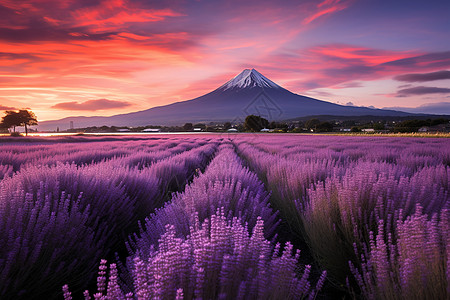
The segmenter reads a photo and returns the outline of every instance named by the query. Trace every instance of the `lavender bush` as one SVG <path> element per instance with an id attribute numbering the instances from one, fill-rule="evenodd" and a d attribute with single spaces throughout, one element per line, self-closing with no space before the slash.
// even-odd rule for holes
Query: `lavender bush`
<path id="1" fill-rule="evenodd" d="M 232 142 L 215 135 L 156 136 L 152 137 L 79 137 L 9 140 L 0 147 L 0 299 L 81 297 L 84 289 L 92 289 L 98 261 L 103 257 L 113 262 L 109 267 L 103 259 L 98 270 L 97 287 L 93 293 L 84 292 L 85 299 L 216 298 L 223 299 L 246 298 L 259 299 L 316 297 L 326 278 L 308 264 L 317 264 L 328 271 L 333 286 L 327 285 L 325 298 L 339 289 L 356 298 L 373 299 L 447 299 L 449 295 L 449 236 L 450 140 L 444 139 L 284 135 L 235 135 Z M 306 242 L 309 252 L 300 265 L 293 248 L 303 249 Z M 294 237 L 294 244 L 276 245 L 278 233 L 284 238 Z M 124 261 L 126 241 L 130 256 Z M 319 282 L 313 288 L 311 281 Z"/>
<path id="2" fill-rule="evenodd" d="M 422 207 L 418 205 L 414 214 L 408 217 L 403 221 L 398 221 L 395 233 L 386 233 L 386 227 L 382 219 L 379 223 L 377 236 L 370 232 L 370 247 L 361 255 L 363 259 L 360 270 L 350 262 L 351 269 L 364 296 L 368 299 L 444 299 L 448 298 L 450 276 L 448 271 L 449 247 L 450 213 L 449 209 L 443 209 L 440 214 L 434 214 L 431 218 L 422 212 Z"/>
<path id="3" fill-rule="evenodd" d="M 402 237 L 399 233 L 404 223 L 415 214 L 417 204 L 421 207 L 423 218 L 436 219 L 436 215 L 448 211 L 450 174 L 449 159 L 450 150 L 447 140 L 428 140 L 425 145 L 422 139 L 378 139 L 315 137 L 304 143 L 301 138 L 295 139 L 280 138 L 275 142 L 255 141 L 253 145 L 244 140 L 237 141 L 240 152 L 250 165 L 258 171 L 274 192 L 273 202 L 297 233 L 304 236 L 318 262 L 329 271 L 334 281 L 340 285 L 347 283 L 353 292 L 362 293 L 365 297 L 377 299 L 397 295 L 395 299 L 407 299 L 414 295 L 418 298 L 431 295 L 448 296 L 448 292 L 442 293 L 448 285 L 448 279 L 432 270 L 426 271 L 421 269 L 421 279 L 407 289 L 400 287 L 400 279 L 392 279 L 396 287 L 391 294 L 384 290 L 384 285 L 388 285 L 388 279 L 375 280 L 371 257 L 381 257 L 374 246 L 374 236 L 385 236 L 389 261 L 379 264 L 381 273 L 399 273 L 400 266 L 394 264 L 396 246 L 402 244 Z M 441 239 L 439 243 L 435 242 L 422 247 L 432 253 L 445 253 L 449 240 Z M 422 260 L 417 253 L 411 252 L 407 261 Z M 448 269 L 445 258 L 438 263 L 442 271 Z M 415 234 L 426 239 L 427 232 L 422 231 Z"/>
<path id="4" fill-rule="evenodd" d="M 5 177 L 12 175 L 13 171 L 13 169 L 11 165 L 0 165 L 0 180 L 4 178 Z"/>
<path id="5" fill-rule="evenodd" d="M 187 236 L 195 214 L 202 221 L 212 215 L 218 208 L 223 207 L 229 219 L 237 216 L 247 223 L 251 230 L 255 225 L 257 218 L 261 217 L 266 225 L 266 237 L 273 237 L 278 223 L 277 215 L 270 207 L 268 202 L 269 194 L 259 180 L 256 175 L 243 166 L 241 161 L 237 156 L 231 145 L 226 144 L 221 146 L 216 156 L 209 165 L 204 173 L 199 175 L 184 191 L 173 195 L 172 201 L 146 219 L 145 228 L 131 242 L 131 247 L 140 251 L 148 251 L 158 240 L 165 230 L 165 225 L 174 224 L 178 235 Z"/>
<path id="6" fill-rule="evenodd" d="M 68 282 L 75 288 L 81 288 L 92 276 L 92 272 L 95 267 L 95 262 L 103 254 L 102 247 L 107 242 L 104 236 L 95 233 L 88 223 L 92 213 L 88 208 L 82 209 L 79 200 L 63 193 L 59 195 L 47 190 L 46 186 L 42 185 L 38 190 L 35 197 L 20 190 L 15 191 L 11 194 L 5 194 L 6 189 L 1 189 L 0 198 L 0 259 L 0 294 L 2 299 L 33 298 L 39 299 L 51 297 L 55 297 L 61 285 Z M 99 231 L 106 231 L 102 225 Z"/>
<path id="7" fill-rule="evenodd" d="M 298 278 L 297 262 L 300 254 L 298 250 L 294 255 L 292 245 L 288 243 L 282 252 L 278 243 L 274 250 L 269 242 L 264 237 L 264 223 L 259 217 L 250 236 L 247 226 L 242 225 L 243 221 L 236 217 L 229 221 L 222 209 L 201 224 L 197 216 L 187 238 L 177 238 L 174 226 L 168 225 L 158 244 L 159 248 L 145 257 L 135 256 L 133 262 L 133 270 L 134 294 L 137 299 L 300 299 L 308 296 L 312 299 L 322 287 L 326 275 L 325 271 L 314 288 L 309 281 L 310 266 L 305 266 Z M 95 297 L 107 299 L 125 299 L 116 280 L 115 265 L 111 265 L 113 276 L 109 278 L 107 291 L 105 291 L 106 279 L 103 272 L 99 277 L 101 284 Z M 70 299 L 66 286 L 65 299 Z"/>
<path id="8" fill-rule="evenodd" d="M 41 162 L 36 165 L 25 161 L 12 176 L 8 176 L 0 182 L 0 216 L 2 221 L 0 229 L 0 239 L 6 246 L 1 249 L 0 262 L 0 273 L 4 279 L 0 292 L 2 299 L 13 298 L 18 295 L 29 298 L 52 295 L 60 282 L 67 282 L 76 288 L 86 285 L 92 276 L 100 253 L 103 258 L 113 251 L 125 251 L 124 243 L 128 235 L 138 228 L 137 221 L 148 215 L 163 203 L 168 183 L 174 178 L 178 178 L 179 185 L 172 188 L 179 188 L 194 174 L 196 169 L 203 168 L 215 150 L 216 144 L 212 143 L 202 146 L 193 141 L 190 148 L 184 143 L 179 147 L 172 141 L 169 146 L 179 149 L 171 153 L 184 152 L 169 158 L 159 159 L 146 168 L 141 169 L 116 163 L 119 158 L 92 160 L 89 165 L 66 164 L 56 161 L 49 165 L 36 156 L 30 161 Z M 75 234 L 69 235 L 73 230 L 71 226 L 79 229 L 81 236 Z M 102 153 L 103 144 L 91 152 Z M 11 167 L 5 167 L 7 174 L 12 174 Z M 157 169 L 166 169 L 166 173 L 158 173 Z M 167 165 L 178 166 L 167 170 Z M 35 223 L 36 214 L 39 218 L 39 223 Z M 34 276 L 41 280 L 32 280 Z M 68 224 L 61 224 L 66 219 Z M 197 148 L 192 152 L 186 150 Z M 52 220 L 57 217 L 58 222 Z"/>

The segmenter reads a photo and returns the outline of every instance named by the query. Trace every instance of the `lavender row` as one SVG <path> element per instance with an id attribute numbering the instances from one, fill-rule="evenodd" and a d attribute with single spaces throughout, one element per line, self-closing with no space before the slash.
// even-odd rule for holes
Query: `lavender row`
<path id="1" fill-rule="evenodd" d="M 296 278 L 299 250 L 294 255 L 292 246 L 288 243 L 284 250 L 278 254 L 280 245 L 274 250 L 267 238 L 273 235 L 277 226 L 277 215 L 268 204 L 269 195 L 255 174 L 246 169 L 230 144 L 225 144 L 203 174 L 193 180 L 183 193 L 175 194 L 171 202 L 148 218 L 144 228 L 134 239 L 132 245 L 134 254 L 130 258 L 128 266 L 132 273 L 134 295 L 139 299 L 170 298 L 189 299 L 197 298 L 216 299 L 258 298 L 264 299 L 276 297 L 295 299 L 308 295 L 313 297 L 321 287 L 325 279 L 325 272 L 314 289 L 308 281 L 310 266 L 305 266 L 301 278 Z M 110 297 L 123 299 L 128 295 L 116 288 L 106 290 L 102 284 L 95 297 Z"/>
<path id="2" fill-rule="evenodd" d="M 11 176 L 13 173 L 13 167 L 10 165 L 0 165 L 0 180 L 1 180 L 5 177 Z"/>
<path id="3" fill-rule="evenodd" d="M 58 163 L 53 166 L 27 166 L 0 182 L 0 243 L 5 246 L 0 249 L 0 278 L 2 282 L 0 293 L 2 299 L 9 299 L 19 295 L 30 298 L 35 297 L 56 295 L 62 282 L 70 282 L 75 289 L 85 286 L 92 276 L 98 259 L 123 246 L 128 235 L 137 228 L 137 221 L 148 215 L 162 204 L 169 185 L 175 183 L 172 188 L 180 187 L 199 169 L 204 168 L 215 151 L 217 143 L 210 143 L 159 161 L 142 170 L 112 164 L 107 162 L 81 166 Z"/>
<path id="4" fill-rule="evenodd" d="M 450 248 L 450 210 L 445 208 L 439 213 L 434 213 L 430 219 L 427 214 L 422 213 L 422 207 L 417 205 L 415 213 L 404 220 L 397 220 L 395 233 L 388 232 L 383 221 L 379 222 L 377 234 L 370 232 L 370 245 L 360 253 L 361 261 L 359 268 L 349 261 L 351 270 L 362 293 L 368 299 L 448 299 L 450 293 L 449 288 L 450 276 L 449 272 Z"/>
<path id="5" fill-rule="evenodd" d="M 431 140 L 429 145 L 422 144 L 423 140 L 393 139 L 366 142 L 328 137 L 325 145 L 323 137 L 311 137 L 276 141 L 280 146 L 260 140 L 252 142 L 256 147 L 243 140 L 238 142 L 240 152 L 268 184 L 274 193 L 273 202 L 297 233 L 304 236 L 317 260 L 328 270 L 336 281 L 349 286 L 349 290 L 360 292 L 367 298 L 409 298 L 413 295 L 429 297 L 433 295 L 446 298 L 445 288 L 448 284 L 448 241 L 444 237 L 448 235 L 448 226 L 442 214 L 448 213 L 449 203 L 450 170 L 448 166 L 449 148 L 445 148 L 447 140 Z M 402 229 L 410 218 L 433 222 L 426 231 L 421 229 L 414 232 L 422 238 L 406 241 Z M 433 269 L 428 271 L 423 270 L 418 266 L 429 263 L 416 251 L 401 251 L 399 245 L 413 243 L 417 243 L 415 247 L 437 254 Z M 421 274 L 420 284 L 412 284 L 418 279 L 417 274 Z M 426 238 L 430 231 L 435 235 L 433 239 Z M 429 288 L 432 281 L 437 288 Z M 401 272 L 405 268 L 409 268 L 407 273 Z"/>
<path id="6" fill-rule="evenodd" d="M 447 139 L 421 139 L 415 138 L 353 137 L 311 136 L 288 136 L 272 137 L 270 141 L 266 139 L 260 144 L 257 139 L 257 148 L 267 153 L 279 155 L 281 157 L 304 161 L 334 160 L 346 163 L 354 161 L 363 162 L 384 162 L 397 165 L 403 168 L 408 168 L 413 171 L 425 166 L 450 165 L 450 141 Z"/>
<path id="7" fill-rule="evenodd" d="M 251 230 L 256 223 L 257 217 L 262 217 L 266 224 L 266 237 L 272 237 L 275 233 L 277 222 L 277 213 L 272 210 L 268 203 L 269 194 L 256 175 L 243 166 L 241 162 L 230 145 L 221 145 L 219 152 L 208 166 L 204 173 L 195 178 L 191 184 L 186 187 L 184 192 L 174 194 L 170 202 L 146 219 L 144 228 L 132 243 L 132 248 L 137 249 L 141 252 L 152 247 L 164 232 L 166 224 L 172 224 L 180 236 L 187 237 L 195 216 L 202 221 L 216 212 L 217 209 L 223 207 L 228 217 L 240 216 L 244 222 L 248 222 Z"/>
<path id="8" fill-rule="evenodd" d="M 0 165 L 11 166 L 14 171 L 18 171 L 21 167 L 28 165 L 52 165 L 56 162 L 69 163 L 74 163 L 78 165 L 113 160 L 115 164 L 120 164 L 124 166 L 143 168 L 148 166 L 154 162 L 169 156 L 189 150 L 200 145 L 206 144 L 206 141 L 173 139 L 165 139 L 142 141 L 138 141 L 123 139 L 117 139 L 113 142 L 91 142 L 87 148 L 85 143 L 57 144 L 56 148 L 54 144 L 46 145 L 30 145 L 26 147 L 22 145 L 8 145 L 0 147 Z"/>
<path id="9" fill-rule="evenodd" d="M 230 221 L 220 209 L 216 213 L 202 223 L 196 218 L 188 236 L 184 238 L 179 238 L 174 226 L 168 225 L 164 234 L 159 241 L 159 250 L 154 251 L 148 258 L 133 257 L 133 292 L 124 293 L 119 284 L 116 265 L 111 263 L 109 277 L 106 277 L 106 261 L 102 261 L 99 274 L 97 292 L 93 295 L 95 299 L 232 299 L 299 299 L 306 298 L 313 300 L 322 287 L 327 273 L 323 272 L 316 285 L 312 286 L 308 279 L 310 272 L 310 266 L 304 266 L 300 278 L 297 264 L 300 254 L 298 250 L 294 253 L 292 245 L 288 242 L 281 252 L 279 243 L 274 250 L 271 243 L 264 238 L 264 222 L 259 217 L 251 235 L 247 226 L 236 216 Z M 63 288 L 64 300 L 71 300 L 72 296 L 66 284 Z M 91 299 L 89 292 L 84 291 L 85 299 Z"/>

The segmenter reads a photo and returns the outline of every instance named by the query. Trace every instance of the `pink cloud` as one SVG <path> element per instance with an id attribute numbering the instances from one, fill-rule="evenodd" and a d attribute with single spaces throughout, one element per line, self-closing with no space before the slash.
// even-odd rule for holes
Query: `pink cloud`
<path id="1" fill-rule="evenodd" d="M 338 87 L 352 81 L 369 81 L 390 78 L 401 74 L 419 71 L 425 72 L 441 70 L 450 66 L 450 52 L 437 52 L 429 53 L 405 51 L 392 51 L 380 49 L 374 49 L 351 45 L 343 45 L 329 44 L 302 50 L 292 54 L 276 54 L 267 56 L 258 68 L 264 68 L 288 82 L 288 87 L 303 91 L 323 87 Z"/>
<path id="2" fill-rule="evenodd" d="M 315 11 L 310 15 L 305 18 L 302 23 L 306 25 L 307 24 L 309 24 L 313 22 L 317 19 L 322 17 L 345 9 L 351 4 L 350 1 L 332 0 L 324 0 L 324 1 L 318 4 L 317 5 Z"/>
<path id="3" fill-rule="evenodd" d="M 75 101 L 60 103 L 54 105 L 53 108 L 64 110 L 89 111 L 107 110 L 128 107 L 132 104 L 124 101 L 119 101 L 104 99 L 99 99 L 97 100 L 89 100 L 82 103 L 79 103 Z"/>

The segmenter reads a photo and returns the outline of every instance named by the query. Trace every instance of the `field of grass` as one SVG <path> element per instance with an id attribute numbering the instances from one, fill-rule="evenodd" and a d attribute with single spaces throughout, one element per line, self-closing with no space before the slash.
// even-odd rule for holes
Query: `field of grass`
<path id="1" fill-rule="evenodd" d="M 352 299 L 448 299 L 450 275 L 450 139 L 403 136 L 379 136 L 262 134 L 168 135 L 151 135 L 0 138 L 0 287 L 0 299 L 219 299 Z"/>

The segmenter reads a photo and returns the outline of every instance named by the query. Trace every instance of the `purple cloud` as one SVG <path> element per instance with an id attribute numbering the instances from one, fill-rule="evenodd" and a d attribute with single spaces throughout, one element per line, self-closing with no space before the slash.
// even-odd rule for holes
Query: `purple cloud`
<path id="1" fill-rule="evenodd" d="M 440 115 L 444 114 L 449 115 L 450 115 L 450 102 L 438 102 L 434 103 L 429 103 L 416 107 L 413 108 L 409 107 L 385 107 L 382 109 L 386 109 L 402 111 L 413 113 L 439 114 Z"/>
<path id="2" fill-rule="evenodd" d="M 82 103 L 79 103 L 75 101 L 71 102 L 67 102 L 59 103 L 51 107 L 53 108 L 65 110 L 93 111 L 102 110 L 106 110 L 127 107 L 132 104 L 124 101 L 119 101 L 104 99 L 99 99 L 97 100 L 89 100 Z"/>
<path id="3" fill-rule="evenodd" d="M 20 59 L 35 60 L 39 60 L 40 58 L 34 55 L 25 53 L 16 53 L 4 52 L 0 52 L 0 59 L 7 59 L 11 60 Z"/>
<path id="4" fill-rule="evenodd" d="M 2 105 L 0 103 L 0 111 L 9 110 L 16 110 L 16 108 Z"/>
<path id="5" fill-rule="evenodd" d="M 404 97 L 416 95 L 435 94 L 445 94 L 450 93 L 450 89 L 448 88 L 431 87 L 421 86 L 417 86 L 419 87 L 408 88 L 399 90 L 397 93 L 397 97 Z"/>
<path id="6" fill-rule="evenodd" d="M 441 71 L 440 71 L 428 73 L 421 73 L 407 74 L 401 75 L 394 77 L 395 80 L 407 82 L 422 82 L 440 80 L 450 79 L 450 71 L 445 70 Z"/>
<path id="7" fill-rule="evenodd" d="M 405 58 L 392 61 L 382 64 L 382 66 L 401 67 L 432 67 L 434 68 L 450 66 L 450 50 L 445 52 L 438 52 L 430 53 L 413 57 Z"/>
<path id="8" fill-rule="evenodd" d="M 51 27 L 38 22 L 31 25 L 27 28 L 18 29 L 4 28 L 0 28 L 0 39 L 15 42 L 51 41 L 80 40 L 103 40 L 111 38 L 111 36 L 116 34 L 117 32 L 102 33 L 96 34 L 87 32 L 86 27 L 59 28 Z"/>

